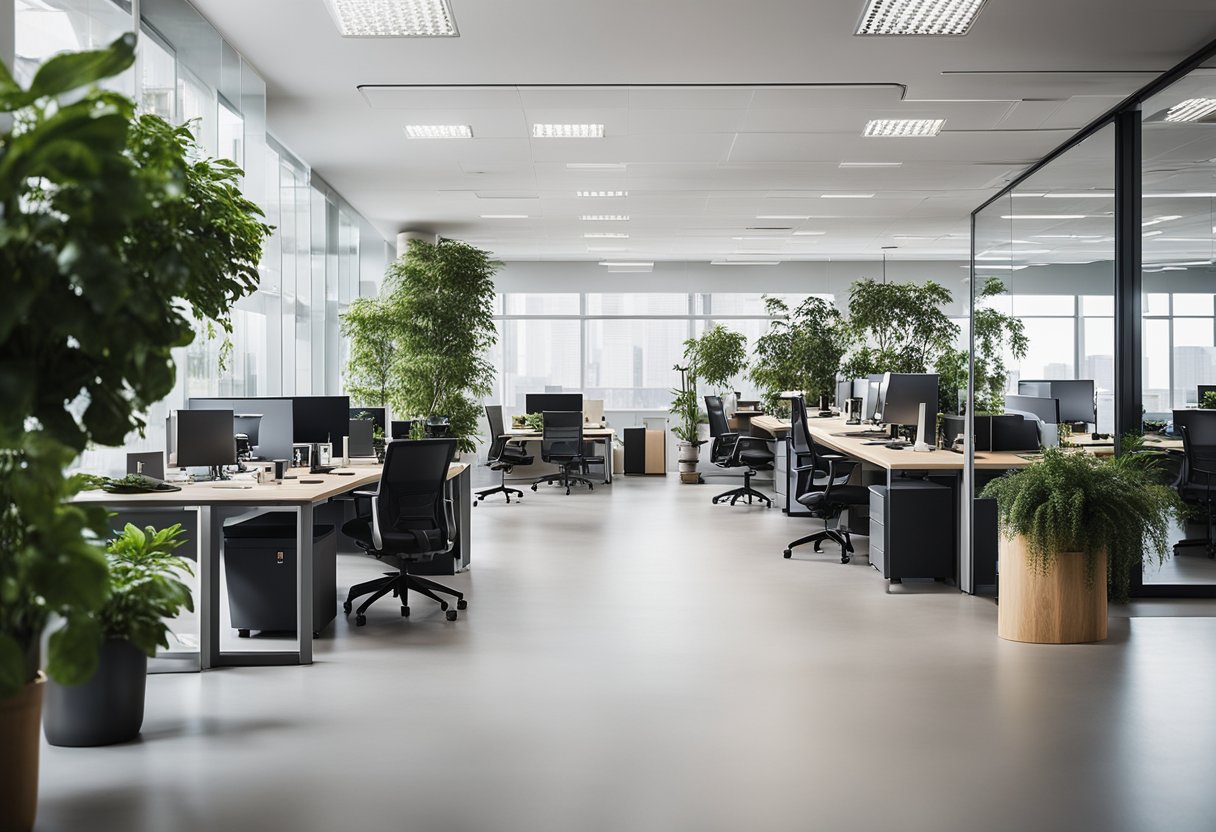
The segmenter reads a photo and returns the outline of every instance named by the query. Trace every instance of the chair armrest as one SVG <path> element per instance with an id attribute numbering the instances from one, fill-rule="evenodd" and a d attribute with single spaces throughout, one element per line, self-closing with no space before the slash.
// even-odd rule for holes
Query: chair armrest
<path id="1" fill-rule="evenodd" d="M 365 490 L 357 490 L 350 493 L 356 498 L 362 498 L 371 499 L 377 496 L 377 492 Z"/>

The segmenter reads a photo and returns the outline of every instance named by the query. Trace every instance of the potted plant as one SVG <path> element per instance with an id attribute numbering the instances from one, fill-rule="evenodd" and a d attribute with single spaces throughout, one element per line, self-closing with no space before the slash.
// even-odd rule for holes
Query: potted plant
<path id="1" fill-rule="evenodd" d="M 0 312 L 0 358 L 4 388 L 0 422 L 0 827 L 30 829 L 36 804 L 38 733 L 42 692 L 40 643 L 49 621 L 61 622 L 49 636 L 45 672 L 61 683 L 81 682 L 94 672 L 99 641 L 95 613 L 110 591 L 102 542 L 108 535 L 105 509 L 68 504 L 83 482 L 63 472 L 88 444 L 116 445 L 144 425 L 141 414 L 172 391 L 176 377 L 171 350 L 189 344 L 210 320 L 228 332 L 231 305 L 257 287 L 262 244 L 272 229 L 260 222 L 261 211 L 239 192 L 241 170 L 230 162 L 205 159 L 185 126 L 175 127 L 152 115 L 137 115 L 134 101 L 92 85 L 133 65 L 136 37 L 128 33 L 104 50 L 51 57 L 23 90 L 0 65 L 0 112 L 13 114 L 16 132 L 0 126 L 0 274 L 5 275 L 6 301 Z"/>
<path id="2" fill-rule="evenodd" d="M 1000 531 L 998 634 L 1008 640 L 1038 643 L 1078 643 L 1104 640 L 1107 633 L 1107 600 L 1127 601 L 1132 572 L 1146 557 L 1161 563 L 1169 549 L 1169 532 L 1173 520 L 1181 516 L 1182 506 L 1173 489 L 1161 483 L 1155 456 L 1142 451 L 1136 437 L 1125 439 L 1125 452 L 1117 457 L 1102 457 L 1050 448 L 1044 451 L 1042 460 L 989 482 L 980 496 L 996 499 Z"/>
<path id="3" fill-rule="evenodd" d="M 394 412 L 415 414 L 420 424 L 439 416 L 448 419 L 447 436 L 457 439 L 460 452 L 474 452 L 483 398 L 491 393 L 496 371 L 485 356 L 498 339 L 492 313 L 495 294 L 493 276 L 499 265 L 484 251 L 458 240 L 442 239 L 435 243 L 412 239 L 405 254 L 389 266 L 385 283 L 386 329 L 395 345 L 387 393 Z"/>
<path id="4" fill-rule="evenodd" d="M 680 478 L 682 483 L 693 484 L 703 482 L 696 466 L 699 462 L 699 448 L 705 441 L 699 437 L 699 427 L 701 420 L 701 413 L 697 392 L 697 379 L 694 366 L 690 364 L 684 366 L 676 365 L 674 369 L 680 372 L 681 378 L 680 388 L 673 390 L 674 399 L 669 411 L 676 419 L 676 424 L 671 428 L 677 439 L 677 449 Z"/>
<path id="5" fill-rule="evenodd" d="M 766 411 L 788 416 L 789 405 L 780 398 L 781 391 L 794 390 L 803 392 L 809 399 L 817 402 L 820 397 L 834 392 L 837 372 L 851 339 L 844 317 L 834 305 L 821 298 L 809 297 L 792 310 L 782 299 L 765 296 L 768 313 L 775 317 L 768 332 L 756 341 L 749 377 L 762 391 L 762 402 Z"/>
<path id="6" fill-rule="evenodd" d="M 143 720 L 148 657 L 154 657 L 158 646 L 169 648 L 167 619 L 177 616 L 182 609 L 194 610 L 190 589 L 180 578 L 192 573 L 187 561 L 175 555 L 173 551 L 185 543 L 180 523 L 159 531 L 151 527 L 142 530 L 130 524 L 106 548 L 111 595 L 94 615 L 100 655 L 94 674 L 81 684 L 65 685 L 52 680 L 47 686 L 44 730 L 50 745 L 76 747 L 109 745 L 129 741 L 139 734 Z"/>

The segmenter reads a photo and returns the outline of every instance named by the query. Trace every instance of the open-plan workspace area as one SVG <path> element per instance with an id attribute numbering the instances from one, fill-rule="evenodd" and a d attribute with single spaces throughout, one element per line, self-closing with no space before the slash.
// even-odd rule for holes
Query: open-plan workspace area
<path id="1" fill-rule="evenodd" d="M 416 830 L 1073 830 L 1198 832 L 1216 827 L 1216 541 L 1216 6 L 1195 0 L 1113 4 L 1096 0 L 840 0 L 618 4 L 417 0 L 0 0 L 0 832 L 397 829 Z"/>

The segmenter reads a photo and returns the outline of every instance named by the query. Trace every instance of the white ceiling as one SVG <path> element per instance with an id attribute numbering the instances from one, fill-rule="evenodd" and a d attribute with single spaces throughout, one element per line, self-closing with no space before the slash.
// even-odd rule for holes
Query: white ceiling
<path id="1" fill-rule="evenodd" d="M 508 260 L 685 260 L 769 256 L 785 260 L 873 257 L 892 244 L 902 259 L 962 259 L 967 255 L 968 214 L 1016 174 L 1143 84 L 1216 36 L 1216 9 L 1211 0 L 990 0 L 968 36 L 957 38 L 865 38 L 851 35 L 865 0 L 650 0 L 511 0 L 450 0 L 461 33 L 459 38 L 370 40 L 341 39 L 322 0 L 192 0 L 268 81 L 270 129 L 389 237 L 402 230 L 427 230 L 476 242 Z M 946 118 L 945 130 L 937 138 L 863 139 L 862 128 L 871 118 Z M 530 125 L 534 122 L 604 122 L 604 139 L 530 139 Z M 472 124 L 472 140 L 408 140 L 404 124 Z M 628 190 L 624 199 L 579 199 L 576 190 Z M 628 223 L 582 223 L 582 214 L 629 214 Z M 841 162 L 900 161 L 899 168 L 839 168 Z M 569 169 L 569 163 L 617 163 L 624 169 Z M 586 239 L 584 233 L 627 232 L 629 239 Z M 824 199 L 839 193 L 874 193 L 873 199 Z M 807 220 L 759 220 L 758 215 L 809 215 Z M 529 219 L 480 219 L 483 214 L 527 214 Z M 816 236 L 794 236 L 793 230 L 826 232 Z M 749 231 L 767 225 L 791 230 Z"/>

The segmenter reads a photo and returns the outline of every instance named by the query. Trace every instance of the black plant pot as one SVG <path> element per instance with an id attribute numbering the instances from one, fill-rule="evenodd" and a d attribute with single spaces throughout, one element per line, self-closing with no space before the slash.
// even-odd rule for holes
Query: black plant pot
<path id="1" fill-rule="evenodd" d="M 141 730 L 144 714 L 147 668 L 147 656 L 126 641 L 107 641 L 101 649 L 97 673 L 82 685 L 68 686 L 50 681 L 47 686 L 43 730 L 50 745 L 66 747 L 86 747 L 110 745 L 135 739 Z"/>

